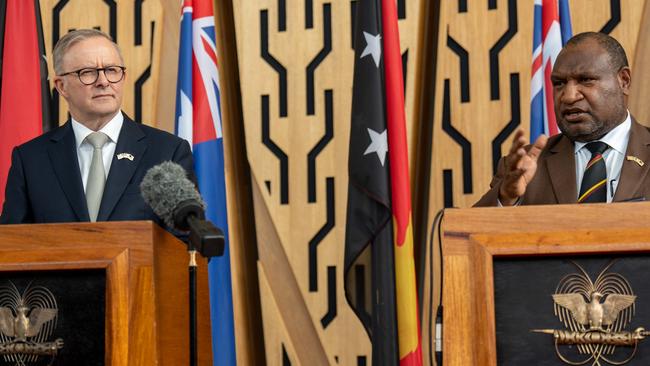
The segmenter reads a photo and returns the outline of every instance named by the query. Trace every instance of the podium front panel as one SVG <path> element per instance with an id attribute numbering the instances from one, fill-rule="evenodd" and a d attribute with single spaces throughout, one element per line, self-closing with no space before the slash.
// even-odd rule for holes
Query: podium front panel
<path id="1" fill-rule="evenodd" d="M 41 333 L 50 330 L 50 335 L 46 341 L 53 341 L 58 338 L 63 340 L 64 346 L 54 358 L 54 365 L 73 365 L 100 366 L 105 364 L 105 307 L 106 275 L 103 269 L 85 269 L 81 270 L 1 272 L 0 277 L 0 307 L 8 307 L 12 309 L 12 316 L 16 316 L 16 307 L 23 301 L 32 311 L 27 315 L 35 319 L 35 309 L 52 308 L 56 310 L 56 316 L 41 326 Z M 2 355 L 0 359 L 0 365 L 13 365 L 16 363 L 10 359 L 17 356 Z M 37 361 L 28 365 L 47 365 L 52 358 L 48 356 L 39 356 Z M 28 341 L 35 341 L 34 337 L 29 337 Z"/>

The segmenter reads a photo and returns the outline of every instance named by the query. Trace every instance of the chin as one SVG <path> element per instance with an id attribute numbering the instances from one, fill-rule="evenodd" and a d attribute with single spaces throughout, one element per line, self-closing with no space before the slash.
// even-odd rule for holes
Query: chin
<path id="1" fill-rule="evenodd" d="M 115 114 L 120 109 L 119 106 L 115 105 L 112 102 L 111 105 L 94 105 L 93 108 L 94 113 L 98 115 L 106 115 Z"/>

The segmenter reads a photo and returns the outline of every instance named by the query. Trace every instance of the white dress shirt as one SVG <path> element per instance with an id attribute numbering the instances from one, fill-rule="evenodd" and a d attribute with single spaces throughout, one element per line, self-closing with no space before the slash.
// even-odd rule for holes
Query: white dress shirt
<path id="1" fill-rule="evenodd" d="M 78 160 L 84 191 L 85 192 L 87 184 L 90 167 L 92 161 L 93 149 L 92 145 L 85 140 L 88 135 L 94 131 L 88 128 L 71 117 L 73 131 L 75 136 Z M 105 175 L 108 176 L 111 164 L 115 151 L 120 131 L 122 127 L 124 118 L 122 112 L 120 110 L 103 128 L 98 131 L 106 134 L 109 138 L 108 142 L 102 147 L 102 155 L 104 166 Z"/>
<path id="2" fill-rule="evenodd" d="M 631 126 L 631 119 L 629 110 L 625 121 L 613 129 L 599 140 L 606 143 L 609 147 L 603 154 L 606 166 L 607 176 L 607 202 L 612 202 L 619 181 L 622 168 L 628 143 Z M 580 189 L 582 180 L 586 166 L 591 158 L 591 152 L 585 147 L 588 143 L 576 141 L 574 145 L 575 151 L 576 185 L 578 196 Z"/>

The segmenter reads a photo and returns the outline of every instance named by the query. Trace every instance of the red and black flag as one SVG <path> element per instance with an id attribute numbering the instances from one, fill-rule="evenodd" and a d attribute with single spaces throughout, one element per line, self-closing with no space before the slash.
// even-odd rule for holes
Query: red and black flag
<path id="1" fill-rule="evenodd" d="M 2 40 L 1 53 L 0 114 L 0 205 L 4 200 L 4 195 L 7 175 L 11 161 L 11 153 L 14 147 L 39 135 L 49 127 L 49 108 L 50 98 L 39 5 L 39 0 L 2 0 L 0 7 L 0 38 Z"/>
<path id="2" fill-rule="evenodd" d="M 405 125 L 404 92 L 395 0 L 358 0 L 356 12 L 354 80 L 349 155 L 349 180 L 345 255 L 346 295 L 371 336 L 373 365 L 422 365 L 414 264 L 409 175 Z M 363 285 L 363 272 L 359 270 L 358 260 L 369 247 L 370 252 L 371 296 L 364 296 L 363 291 L 355 290 L 354 285 Z M 372 302 L 368 307 L 364 301 Z"/>

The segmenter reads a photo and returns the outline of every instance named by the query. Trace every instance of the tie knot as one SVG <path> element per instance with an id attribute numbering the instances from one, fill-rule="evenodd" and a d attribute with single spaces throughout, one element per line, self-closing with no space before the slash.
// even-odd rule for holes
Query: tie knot
<path id="1" fill-rule="evenodd" d="M 586 145 L 586 148 L 591 152 L 592 156 L 597 154 L 601 154 L 602 155 L 609 147 L 605 142 L 599 141 L 594 141 L 596 142 L 591 142 Z"/>
<path id="2" fill-rule="evenodd" d="M 86 141 L 92 145 L 95 149 L 102 148 L 109 138 L 107 135 L 101 132 L 93 132 L 86 137 Z"/>

